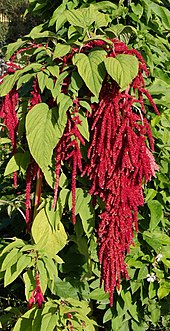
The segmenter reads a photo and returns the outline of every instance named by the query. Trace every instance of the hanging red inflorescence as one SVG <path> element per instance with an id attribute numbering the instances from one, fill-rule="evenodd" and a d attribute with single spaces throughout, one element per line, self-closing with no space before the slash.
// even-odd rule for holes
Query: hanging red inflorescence
<path id="1" fill-rule="evenodd" d="M 54 192 L 54 199 L 53 208 L 55 208 L 57 200 L 61 167 L 61 162 L 67 161 L 72 168 L 72 221 L 74 225 L 76 222 L 76 179 L 78 169 L 82 174 L 82 157 L 80 149 L 80 143 L 85 146 L 85 142 L 77 126 L 79 124 L 81 124 L 78 113 L 79 107 L 78 100 L 74 100 L 75 107 L 71 114 L 67 113 L 67 124 L 63 135 L 56 147 L 56 165 L 55 170 L 56 176 L 56 180 Z"/>
<path id="2" fill-rule="evenodd" d="M 99 260 L 101 265 L 101 285 L 103 281 L 105 291 L 110 293 L 110 304 L 113 305 L 113 295 L 115 288 L 119 289 L 122 277 L 129 278 L 125 261 L 125 257 L 133 240 L 134 230 L 138 231 L 138 208 L 144 204 L 142 184 L 148 182 L 158 169 L 153 156 L 154 142 L 149 123 L 145 115 L 144 97 L 148 99 L 155 112 L 159 114 L 158 110 L 151 96 L 145 87 L 144 76 L 148 76 L 149 72 L 142 56 L 137 50 L 130 49 L 122 42 L 113 38 L 113 48 L 100 40 L 94 40 L 84 45 L 80 49 L 72 47 L 72 52 L 63 57 L 63 65 L 61 69 L 61 74 L 66 65 L 72 64 L 72 58 L 76 52 L 86 53 L 96 47 L 101 47 L 107 51 L 107 57 L 115 57 L 120 54 L 127 54 L 137 57 L 139 64 L 138 74 L 126 90 L 121 92 L 117 83 L 107 75 L 104 80 L 100 93 L 98 103 L 91 104 L 92 113 L 88 115 L 90 138 L 87 159 L 82 167 L 81 145 L 85 145 L 85 141 L 80 132 L 79 127 L 81 123 L 79 116 L 80 105 L 79 100 L 79 94 L 73 101 L 73 107 L 67 110 L 67 123 L 63 134 L 55 149 L 56 161 L 55 171 L 56 177 L 53 208 L 56 208 L 59 186 L 59 182 L 62 163 L 67 162 L 72 173 L 72 222 L 76 224 L 76 179 L 78 170 L 82 176 L 87 175 L 91 183 L 90 194 L 95 197 L 99 196 L 103 201 L 105 206 L 100 216 L 98 227 Z M 0 114 L 8 128 L 14 151 L 16 150 L 16 131 L 18 123 L 16 112 L 16 107 L 18 103 L 18 94 L 15 86 L 3 100 L 2 108 Z M 39 169 L 33 159 L 26 172 L 26 216 L 27 228 L 29 227 L 31 216 L 31 203 L 30 199 L 31 183 Z M 42 101 L 41 94 L 37 78 L 34 79 L 28 111 L 34 106 Z M 30 299 L 30 308 L 36 301 L 40 307 L 43 299 L 39 283 L 39 278 L 37 278 L 37 285 Z M 71 75 L 69 74 L 64 81 L 62 87 L 62 93 L 68 94 L 68 90 Z M 52 96 L 48 101 L 50 108 L 57 105 Z M 86 96 L 89 102 L 91 97 L 91 91 Z"/>
<path id="3" fill-rule="evenodd" d="M 120 288 L 121 277 L 128 278 L 128 274 L 125 259 L 126 254 L 129 250 L 134 236 L 134 229 L 138 231 L 138 210 L 139 206 L 143 206 L 144 201 L 142 185 L 143 181 L 147 183 L 158 169 L 152 154 L 147 146 L 147 139 L 152 150 L 154 148 L 151 130 L 148 122 L 144 115 L 145 111 L 144 106 L 143 95 L 145 93 L 158 115 L 158 111 L 150 95 L 144 88 L 143 71 L 148 74 L 146 66 L 143 59 L 139 53 L 134 50 L 128 51 L 127 47 L 122 42 L 114 41 L 114 52 L 110 53 L 110 57 L 119 54 L 132 54 L 136 55 L 140 62 L 138 75 L 126 91 L 120 92 L 119 87 L 115 81 L 106 81 L 103 85 L 100 95 L 100 103 L 92 105 L 92 110 L 90 131 L 91 137 L 88 153 L 88 162 L 85 169 L 84 174 L 87 174 L 91 182 L 90 194 L 101 198 L 106 205 L 100 216 L 100 220 L 98 228 L 99 259 L 101 266 L 101 283 L 104 282 L 104 287 L 105 291 L 110 293 L 110 304 L 113 305 L 113 293 L 115 288 Z M 131 96 L 130 88 L 137 92 Z M 141 108 L 136 105 L 137 103 Z"/>

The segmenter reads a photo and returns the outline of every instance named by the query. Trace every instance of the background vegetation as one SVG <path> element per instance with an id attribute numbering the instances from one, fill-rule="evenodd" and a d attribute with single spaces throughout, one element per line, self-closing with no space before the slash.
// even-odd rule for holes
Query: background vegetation
<path id="1" fill-rule="evenodd" d="M 54 50 L 56 41 L 55 36 L 67 44 L 77 42 L 81 43 L 87 33 L 94 33 L 120 39 L 127 44 L 129 48 L 133 47 L 140 51 L 146 61 L 150 71 L 150 76 L 146 80 L 146 85 L 161 113 L 159 117 L 154 114 L 146 99 L 147 117 L 151 123 L 153 135 L 155 139 L 155 157 L 160 169 L 156 178 L 145 187 L 145 206 L 139 210 L 139 232 L 135 236 L 134 245 L 127 256 L 126 260 L 130 277 L 130 281 L 122 281 L 121 290 L 114 295 L 114 306 L 110 309 L 109 302 L 109 297 L 99 285 L 100 277 L 96 238 L 97 216 L 101 209 L 100 203 L 95 211 L 90 212 L 88 196 L 83 199 L 83 184 L 82 179 L 78 178 L 79 187 L 77 198 L 77 203 L 82 202 L 77 208 L 78 212 L 76 227 L 71 224 L 70 202 L 62 192 L 60 199 L 61 226 L 58 233 L 61 239 L 56 250 L 59 254 L 55 261 L 33 244 L 26 230 L 24 217 L 25 207 L 25 179 L 26 163 L 20 165 L 19 185 L 16 192 L 13 187 L 11 173 L 16 170 L 17 162 L 8 163 L 12 156 L 12 150 L 6 128 L 1 124 L 0 216 L 1 252 L 0 260 L 1 264 L 0 281 L 0 321 L 2 330 L 26 331 L 44 330 L 71 330 L 72 323 L 75 330 L 141 331 L 150 330 L 170 330 L 170 310 L 169 306 L 170 294 L 170 235 L 169 231 L 170 219 L 170 82 L 169 74 L 170 64 L 169 50 L 170 26 L 170 2 L 158 0 L 122 1 L 103 1 L 99 2 L 87 1 L 52 1 L 30 0 L 29 14 L 38 14 L 42 23 L 31 31 L 29 38 L 36 43 L 48 43 Z M 91 2 L 100 13 L 105 14 L 105 20 L 98 26 L 87 21 L 85 27 L 77 23 L 76 25 L 65 17 L 65 10 L 72 10 L 80 7 L 87 8 Z M 27 312 L 27 301 L 35 285 L 33 260 L 38 249 L 40 254 L 39 267 L 41 281 L 46 300 L 42 310 L 35 307 Z M 42 204 L 46 203 L 46 212 L 49 213 L 53 192 L 49 185 L 44 183 Z M 70 176 L 69 169 L 64 169 L 60 192 L 70 191 Z M 37 64 L 46 61 L 48 54 L 44 54 L 43 50 L 34 54 Z M 7 48 L 7 57 L 23 44 L 21 40 Z M 24 83 L 22 99 L 26 98 L 30 90 L 29 83 Z M 46 231 L 46 226 L 40 213 L 41 231 Z M 18 263 L 19 259 L 18 253 L 25 256 L 25 264 Z M 29 57 L 29 53 L 16 60 L 24 62 L 24 56 Z M 88 217 L 92 217 L 93 221 L 87 226 Z M 33 235 L 36 243 L 37 228 Z M 56 223 L 55 216 L 51 214 L 51 218 Z M 32 190 L 32 200 L 35 189 L 33 185 Z M 42 89 L 45 88 L 45 82 L 42 82 Z M 50 242 L 47 251 L 52 249 Z M 22 126 L 21 129 L 20 140 L 22 140 Z M 85 325 L 80 324 L 83 319 Z M 7 16 L 11 13 L 10 8 Z M 52 47 L 50 43 L 54 41 Z"/>

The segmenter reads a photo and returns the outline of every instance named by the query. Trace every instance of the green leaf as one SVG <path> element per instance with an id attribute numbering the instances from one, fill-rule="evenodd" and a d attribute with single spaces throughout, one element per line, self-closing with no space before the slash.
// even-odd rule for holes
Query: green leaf
<path id="1" fill-rule="evenodd" d="M 65 10 L 66 9 L 66 5 L 62 3 L 60 6 L 59 5 L 55 11 L 54 11 L 49 23 L 49 27 L 50 26 L 54 25 L 57 20 L 58 20 Z"/>
<path id="2" fill-rule="evenodd" d="M 69 297 L 76 299 L 78 299 L 77 291 L 76 290 L 70 283 L 66 281 L 62 281 L 60 278 L 56 277 L 55 280 L 55 294 L 62 298 L 67 299 Z"/>
<path id="3" fill-rule="evenodd" d="M 22 39 L 18 39 L 16 42 L 8 44 L 7 47 L 7 49 L 5 57 L 5 61 L 8 61 L 15 52 L 16 51 L 26 43 L 28 41 L 23 41 Z"/>
<path id="4" fill-rule="evenodd" d="M 113 316 L 112 312 L 113 311 L 109 308 L 105 313 L 103 317 L 103 323 L 105 323 L 111 320 Z"/>
<path id="5" fill-rule="evenodd" d="M 25 246 L 25 242 L 21 239 L 14 238 L 15 240 L 9 244 L 2 250 L 1 255 L 1 256 L 5 253 L 9 251 L 15 247 L 19 247 L 18 248 Z"/>
<path id="6" fill-rule="evenodd" d="M 121 89 L 121 91 L 125 90 L 137 75 L 138 74 L 138 70 L 139 64 L 137 58 L 134 56 L 125 54 L 121 54 L 116 56 L 116 58 L 106 58 L 104 62 L 105 62 L 106 69 L 108 73 L 112 78 L 114 80 L 117 82 Z"/>
<path id="7" fill-rule="evenodd" d="M 7 176 L 12 173 L 19 170 L 19 163 L 21 155 L 21 153 L 18 153 L 13 156 L 12 157 L 7 164 L 6 168 L 5 169 L 4 176 Z"/>
<path id="8" fill-rule="evenodd" d="M 109 294 L 104 292 L 103 288 L 98 288 L 94 290 L 90 293 L 90 298 L 93 300 L 102 301 L 106 301 L 107 304 L 109 301 Z"/>
<path id="9" fill-rule="evenodd" d="M 29 74 L 22 75 L 18 80 L 17 85 L 17 89 L 21 88 L 22 84 L 24 84 L 28 82 L 31 78 L 35 77 L 36 74 L 34 73 L 27 73 Z"/>
<path id="10" fill-rule="evenodd" d="M 4 279 L 4 286 L 6 286 L 12 283 L 23 271 L 26 268 L 32 264 L 33 264 L 32 261 L 31 257 L 26 255 L 21 255 L 16 263 L 16 267 L 15 265 L 12 265 L 12 267 L 6 271 Z"/>
<path id="11" fill-rule="evenodd" d="M 62 109 L 62 112 L 57 110 L 57 108 L 49 109 L 48 105 L 44 103 L 40 103 L 32 108 L 27 115 L 26 120 L 26 132 L 28 144 L 32 155 L 42 170 L 48 168 L 48 166 L 51 162 L 54 147 L 56 146 L 61 137 L 65 127 L 66 120 L 67 120 L 66 116 L 65 109 Z"/>
<path id="12" fill-rule="evenodd" d="M 32 325 L 34 317 L 36 310 L 36 308 L 32 308 L 34 309 L 31 309 L 25 313 L 22 317 L 18 319 L 13 329 L 13 331 L 32 331 Z"/>
<path id="13" fill-rule="evenodd" d="M 53 207 L 52 209 L 53 199 L 47 199 L 46 205 L 45 206 L 45 210 L 48 220 L 51 225 L 52 229 L 56 229 L 61 219 L 63 212 L 63 210 L 65 206 L 66 201 L 69 191 L 68 189 L 62 189 L 59 194 L 57 201 L 56 209 L 54 211 Z"/>
<path id="14" fill-rule="evenodd" d="M 55 65 L 51 66 L 48 66 L 47 69 L 50 73 L 51 75 L 58 78 L 59 76 L 59 66 Z"/>
<path id="15" fill-rule="evenodd" d="M 45 87 L 48 79 L 48 76 L 42 71 L 41 71 L 37 73 L 38 82 L 41 93 L 43 93 Z"/>
<path id="16" fill-rule="evenodd" d="M 167 296 L 168 294 L 169 296 L 170 290 L 170 286 L 168 289 L 168 286 L 167 288 L 165 284 L 161 284 L 157 292 L 157 293 L 159 300 L 160 300 Z"/>
<path id="17" fill-rule="evenodd" d="M 89 6 L 88 8 L 73 9 L 74 10 L 65 11 L 65 16 L 66 14 L 67 19 L 71 25 L 81 27 L 84 29 L 86 29 L 95 21 L 94 8 L 93 6 Z"/>
<path id="18" fill-rule="evenodd" d="M 66 77 L 67 77 L 68 73 L 69 72 L 65 71 L 61 73 L 57 79 L 55 85 L 54 90 L 51 91 L 53 96 L 54 100 L 60 95 L 63 82 Z"/>
<path id="19" fill-rule="evenodd" d="M 42 209 L 35 218 L 33 223 L 32 230 L 32 235 L 38 249 L 42 249 L 47 252 L 50 256 L 55 257 L 56 254 L 66 245 L 67 241 L 67 235 L 64 228 L 63 223 L 59 222 L 55 231 L 52 231 L 51 227 L 49 223 L 46 215 L 44 209 Z M 38 230 L 41 228 L 41 231 Z"/>
<path id="20" fill-rule="evenodd" d="M 27 270 L 23 275 L 23 279 L 25 284 L 25 294 L 27 301 L 30 297 L 32 292 L 35 288 L 36 284 L 35 281 L 35 277 L 33 273 L 33 270 L 29 270 L 31 269 Z"/>
<path id="21" fill-rule="evenodd" d="M 13 248 L 6 256 L 3 262 L 1 267 L 1 271 L 5 271 L 8 266 L 10 268 L 11 265 L 15 264 L 18 259 L 21 255 L 19 252 L 20 251 L 16 248 Z"/>
<path id="22" fill-rule="evenodd" d="M 0 144 L 6 144 L 11 143 L 11 139 L 7 138 L 4 138 L 0 137 Z"/>
<path id="23" fill-rule="evenodd" d="M 0 97 L 2 97 L 9 93 L 11 91 L 19 77 L 22 73 L 22 71 L 21 70 L 17 70 L 14 74 L 10 74 L 6 75 L 3 79 L 3 81 L 0 85 Z"/>
<path id="24" fill-rule="evenodd" d="M 53 60 L 57 58 L 62 57 L 69 53 L 71 51 L 71 47 L 70 46 L 65 44 L 66 45 L 58 43 L 57 43 L 55 47 L 54 53 L 53 56 Z"/>
<path id="25" fill-rule="evenodd" d="M 151 216 L 149 228 L 151 232 L 152 231 L 156 228 L 160 221 L 163 215 L 162 205 L 161 205 L 159 201 L 155 200 L 153 200 L 148 202 L 148 206 L 150 210 Z"/>
<path id="26" fill-rule="evenodd" d="M 80 106 L 84 108 L 89 111 L 90 115 L 92 112 L 92 111 L 91 107 L 89 103 L 85 101 L 80 101 Z"/>
<path id="27" fill-rule="evenodd" d="M 154 14 L 158 15 L 162 21 L 163 24 L 166 29 L 170 30 L 170 11 L 164 6 L 160 6 L 154 3 L 151 3 L 150 9 L 154 12 Z"/>
<path id="28" fill-rule="evenodd" d="M 82 53 L 76 54 L 73 59 L 73 63 L 77 66 L 79 74 L 91 92 L 97 97 L 98 97 L 105 75 L 105 69 L 104 64 L 103 62 L 106 57 L 107 53 L 103 50 L 98 50 L 96 51 L 91 51 L 88 56 Z"/>
<path id="29" fill-rule="evenodd" d="M 38 263 L 37 263 L 39 274 L 40 280 L 40 284 L 43 294 L 44 294 L 47 288 L 48 277 L 47 276 L 47 271 L 46 267 L 44 263 L 41 259 L 38 259 Z"/>
<path id="30" fill-rule="evenodd" d="M 40 330 L 42 321 L 42 311 L 41 309 L 37 309 L 35 314 L 34 319 L 32 322 L 32 330 L 30 331 L 36 331 Z"/>
<path id="31" fill-rule="evenodd" d="M 26 153 L 17 153 L 13 156 L 12 157 L 7 164 L 6 168 L 5 169 L 4 176 L 6 176 L 12 173 L 21 169 L 23 173 L 25 172 L 30 162 L 30 155 L 28 151 L 24 152 Z"/>

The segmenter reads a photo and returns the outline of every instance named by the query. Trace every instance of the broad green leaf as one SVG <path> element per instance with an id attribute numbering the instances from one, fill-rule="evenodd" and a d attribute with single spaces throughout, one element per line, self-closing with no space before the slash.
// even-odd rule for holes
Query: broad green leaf
<path id="1" fill-rule="evenodd" d="M 4 286 L 6 286 L 10 284 L 22 273 L 24 269 L 30 266 L 31 266 L 32 263 L 33 265 L 31 257 L 26 255 L 21 255 L 16 263 L 16 268 L 14 265 L 10 268 L 10 272 L 7 271 L 9 270 L 8 268 L 5 274 L 4 281 Z"/>
<path id="2" fill-rule="evenodd" d="M 44 71 L 41 71 L 37 73 L 38 82 L 41 93 L 43 93 L 45 87 L 48 79 L 48 76 L 44 73 L 42 72 Z"/>
<path id="3" fill-rule="evenodd" d="M 110 1 L 100 1 L 92 4 L 96 7 L 94 8 L 97 8 L 99 10 L 114 9 L 112 10 L 117 9 L 117 5 L 113 3 Z"/>
<path id="4" fill-rule="evenodd" d="M 6 168 L 5 169 L 4 176 L 6 176 L 16 171 L 21 170 L 23 174 L 25 172 L 30 162 L 30 155 L 28 151 L 24 152 L 26 153 L 17 153 L 13 156 L 12 157 L 7 164 Z"/>
<path id="5" fill-rule="evenodd" d="M 4 138 L 0 137 L 0 144 L 6 144 L 11 143 L 11 139 L 7 138 Z"/>
<path id="6" fill-rule="evenodd" d="M 72 104 L 72 99 L 68 96 L 61 92 L 57 98 L 58 110 L 58 114 L 55 110 L 55 107 L 54 110 L 54 114 L 56 117 L 56 126 L 58 131 L 59 131 L 61 137 L 63 133 L 66 126 L 67 121 L 67 117 L 66 113 L 70 106 L 71 108 Z"/>
<path id="7" fill-rule="evenodd" d="M 43 310 L 40 309 L 36 310 L 36 312 L 34 318 L 32 322 L 32 330 L 30 331 L 36 331 L 40 330 L 42 321 L 42 311 Z"/>
<path id="8" fill-rule="evenodd" d="M 85 101 L 80 101 L 80 106 L 84 108 L 89 111 L 90 115 L 92 112 L 92 111 L 91 107 L 89 103 Z"/>
<path id="9" fill-rule="evenodd" d="M 25 294 L 27 301 L 30 297 L 32 292 L 35 288 L 36 284 L 35 281 L 35 277 L 33 273 L 33 270 L 29 270 L 31 269 L 27 270 L 23 275 L 23 279 L 25 284 Z"/>
<path id="10" fill-rule="evenodd" d="M 98 28 L 102 27 L 106 27 L 111 20 L 110 21 L 109 15 L 102 13 L 98 11 L 95 11 L 95 27 Z"/>
<path id="11" fill-rule="evenodd" d="M 21 71 L 22 74 L 27 72 L 31 70 L 31 71 L 33 70 L 35 72 L 39 72 L 42 68 L 42 64 L 35 62 L 33 63 L 31 63 L 24 67 Z"/>
<path id="12" fill-rule="evenodd" d="M 168 295 L 169 295 L 170 291 L 170 287 L 166 287 L 166 283 L 162 283 L 164 284 L 160 284 L 160 286 L 157 292 L 157 293 L 159 300 L 163 299 L 165 297 Z"/>
<path id="13" fill-rule="evenodd" d="M 111 309 L 109 308 L 105 313 L 103 317 L 103 323 L 105 323 L 112 319 L 113 314 Z"/>
<path id="14" fill-rule="evenodd" d="M 38 249 L 42 249 L 47 252 L 50 256 L 55 257 L 56 254 L 66 245 L 67 241 L 67 235 L 64 228 L 63 223 L 59 222 L 55 231 L 52 231 L 50 224 L 45 213 L 44 209 L 42 209 L 35 218 L 33 223 L 32 230 L 32 235 L 34 240 L 37 245 Z M 41 231 L 38 230 L 41 228 Z"/>
<path id="15" fill-rule="evenodd" d="M 69 86 L 69 90 L 73 92 L 74 94 L 78 92 L 83 85 L 83 81 L 79 74 L 75 71 L 74 70 L 71 76 L 71 82 Z"/>
<path id="16" fill-rule="evenodd" d="M 88 8 L 82 8 L 75 10 L 75 9 L 68 11 L 65 12 L 67 19 L 71 25 L 81 27 L 85 29 L 87 29 L 95 20 L 94 10 L 93 6 L 89 6 Z"/>
<path id="17" fill-rule="evenodd" d="M 34 317 L 35 314 L 37 309 L 35 308 L 28 310 L 23 316 L 18 319 L 13 329 L 13 331 L 32 331 L 32 325 Z"/>
<path id="18" fill-rule="evenodd" d="M 64 12 L 66 8 L 66 5 L 62 3 L 60 6 L 59 5 L 55 11 L 54 11 L 49 23 L 49 26 L 51 26 L 55 24 L 55 23 Z"/>
<path id="19" fill-rule="evenodd" d="M 3 81 L 0 85 L 0 97 L 2 97 L 6 95 L 11 91 L 19 77 L 22 73 L 22 71 L 21 70 L 17 70 L 14 74 L 10 74 L 6 75 L 3 79 Z"/>
<path id="20" fill-rule="evenodd" d="M 48 222 L 44 209 L 41 209 L 40 211 L 35 218 L 31 230 L 33 239 L 36 244 L 39 244 L 39 249 L 45 249 L 44 245 L 45 246 L 48 245 L 49 232 L 50 234 L 51 232 L 51 228 L 49 223 Z M 45 241 L 43 240 L 45 237 Z M 42 246 L 41 244 L 42 241 Z M 41 228 L 41 232 L 40 230 Z"/>
<path id="21" fill-rule="evenodd" d="M 144 231 L 143 234 L 143 239 L 147 241 L 148 244 L 152 247 L 159 253 L 160 249 L 162 245 L 170 245 L 170 240 L 169 236 L 162 232 L 160 231 L 155 231 L 157 230 L 149 232 L 150 231 Z"/>
<path id="22" fill-rule="evenodd" d="M 142 16 L 143 12 L 143 5 L 142 7 L 140 3 L 139 2 L 136 6 L 134 3 L 131 3 L 130 5 L 134 13 L 140 18 Z"/>
<path id="23" fill-rule="evenodd" d="M 166 29 L 170 30 L 170 11 L 164 6 L 160 6 L 154 3 L 151 3 L 151 7 L 150 8 L 154 13 L 155 14 L 159 16 L 162 21 L 162 22 Z"/>
<path id="24" fill-rule="evenodd" d="M 29 74 L 22 75 L 18 80 L 17 85 L 17 89 L 21 88 L 22 85 L 28 82 L 31 78 L 35 77 L 36 74 L 34 73 L 27 73 Z"/>
<path id="25" fill-rule="evenodd" d="M 53 56 L 53 60 L 57 58 L 62 57 L 69 53 L 71 51 L 71 47 L 69 45 L 57 43 L 55 47 L 54 53 Z"/>
<path id="26" fill-rule="evenodd" d="M 78 299 L 77 291 L 76 290 L 70 283 L 66 281 L 62 281 L 60 278 L 56 277 L 55 280 L 55 285 L 54 290 L 55 288 L 55 294 L 62 298 L 67 299 L 69 297 L 76 299 Z"/>
<path id="27" fill-rule="evenodd" d="M 159 223 L 160 222 L 163 215 L 163 213 L 162 206 L 160 202 L 156 200 L 153 200 L 148 202 L 148 206 L 150 210 L 151 216 L 149 228 L 152 231 L 156 228 Z"/>
<path id="28" fill-rule="evenodd" d="M 18 153 L 13 156 L 12 157 L 7 164 L 6 168 L 5 169 L 4 176 L 6 176 L 14 172 L 19 170 L 19 160 L 20 162 L 21 153 Z"/>
<path id="29" fill-rule="evenodd" d="M 14 248 L 15 246 L 15 248 L 17 247 L 19 248 L 25 246 L 25 242 L 21 239 L 14 238 L 15 240 L 9 244 L 2 250 L 1 255 L 2 255 L 7 252 Z"/>
<path id="30" fill-rule="evenodd" d="M 90 293 L 90 298 L 93 300 L 102 301 L 106 301 L 107 304 L 109 301 L 109 294 L 104 292 L 103 288 L 98 288 L 94 290 Z"/>
<path id="31" fill-rule="evenodd" d="M 138 73 L 138 68 L 139 64 L 137 58 L 134 56 L 125 54 L 121 54 L 116 56 L 116 58 L 106 58 L 104 62 L 105 62 L 106 69 L 108 73 L 112 78 L 114 80 L 117 82 L 121 89 L 121 91 L 125 90 L 137 75 Z"/>
<path id="32" fill-rule="evenodd" d="M 58 274 L 58 269 L 56 264 L 54 262 L 50 256 L 46 257 L 48 256 L 42 256 L 42 258 L 44 262 L 48 273 L 49 279 L 53 280 L 55 275 L 56 278 Z"/>
<path id="33" fill-rule="evenodd" d="M 48 105 L 44 103 L 40 103 L 32 108 L 27 115 L 26 120 L 26 132 L 28 144 L 32 155 L 42 170 L 42 172 L 44 168 L 48 168 L 48 166 L 51 162 L 54 147 L 56 146 L 58 142 L 61 137 L 65 127 L 66 119 L 65 109 L 62 109 L 62 112 L 58 112 L 57 108 L 49 109 Z"/>
<path id="34" fill-rule="evenodd" d="M 106 57 L 107 53 L 103 50 L 97 50 L 95 51 L 91 51 L 88 55 L 88 56 L 82 53 L 76 54 L 73 59 L 73 63 L 77 66 L 78 72 L 88 88 L 96 97 L 98 97 L 105 75 L 106 71 L 105 70 L 104 64 L 103 62 Z"/>
<path id="35" fill-rule="evenodd" d="M 51 75 L 58 78 L 59 76 L 59 66 L 58 65 L 54 65 L 52 66 L 47 66 L 47 70 L 51 73 Z"/>
<path id="36" fill-rule="evenodd" d="M 8 61 L 15 52 L 16 51 L 25 44 L 26 44 L 26 41 L 21 40 L 23 39 L 18 39 L 16 42 L 8 44 L 7 47 L 7 49 L 5 57 L 5 61 Z"/>
<path id="37" fill-rule="evenodd" d="M 19 249 L 15 248 L 13 248 L 6 256 L 3 262 L 1 267 L 1 271 L 5 271 L 8 266 L 9 269 L 11 265 L 15 264 L 18 259 L 19 258 L 21 254 L 19 253 Z"/>
<path id="38" fill-rule="evenodd" d="M 54 210 L 52 206 L 53 204 L 53 199 L 47 199 L 47 202 L 45 206 L 45 211 L 49 222 L 52 228 L 52 229 L 56 229 L 61 219 L 63 212 L 63 211 L 66 201 L 69 191 L 68 189 L 62 189 L 59 194 L 57 201 L 56 209 Z"/>
<path id="39" fill-rule="evenodd" d="M 47 270 L 45 265 L 41 259 L 38 259 L 38 263 L 37 263 L 39 274 L 40 280 L 40 284 L 43 294 L 44 294 L 47 288 L 48 277 L 47 276 Z"/>
<path id="40" fill-rule="evenodd" d="M 54 89 L 51 91 L 54 99 L 55 99 L 60 95 L 63 82 L 66 77 L 67 77 L 68 73 L 69 72 L 65 71 L 61 73 L 57 79 L 55 85 Z"/>
<path id="41" fill-rule="evenodd" d="M 50 321 L 52 317 L 52 313 L 50 312 L 42 316 L 41 326 L 40 331 L 49 330 L 51 331 L 49 328 Z"/>
<path id="42" fill-rule="evenodd" d="M 93 231 L 95 223 L 94 216 L 91 204 L 91 198 L 88 194 L 86 197 L 83 197 L 82 203 L 79 208 L 79 214 L 81 218 L 82 222 L 83 228 L 88 238 L 90 237 Z"/>

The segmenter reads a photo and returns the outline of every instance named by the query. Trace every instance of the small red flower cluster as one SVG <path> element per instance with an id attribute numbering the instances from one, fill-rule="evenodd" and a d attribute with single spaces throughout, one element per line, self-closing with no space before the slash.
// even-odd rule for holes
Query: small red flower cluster
<path id="1" fill-rule="evenodd" d="M 37 271 L 36 274 L 36 287 L 33 291 L 29 300 L 28 301 L 28 308 L 31 309 L 35 303 L 36 305 L 37 303 L 38 308 L 41 309 L 42 307 L 43 301 L 44 303 L 44 298 L 40 285 L 39 275 Z"/>

